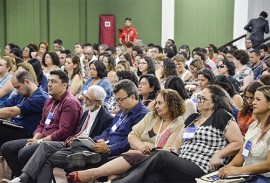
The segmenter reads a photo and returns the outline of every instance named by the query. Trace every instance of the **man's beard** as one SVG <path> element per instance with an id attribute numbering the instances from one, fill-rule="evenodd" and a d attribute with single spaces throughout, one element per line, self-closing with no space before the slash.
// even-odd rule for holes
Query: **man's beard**
<path id="1" fill-rule="evenodd" d="M 86 110 L 90 110 L 90 111 L 94 109 L 96 107 L 96 103 L 95 103 L 87 107 L 86 105 L 85 108 Z"/>

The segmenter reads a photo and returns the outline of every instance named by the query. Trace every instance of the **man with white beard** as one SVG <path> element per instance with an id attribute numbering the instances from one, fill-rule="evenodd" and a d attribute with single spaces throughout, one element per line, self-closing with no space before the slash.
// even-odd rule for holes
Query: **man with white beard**
<path id="1" fill-rule="evenodd" d="M 36 177 L 39 172 L 40 168 L 33 168 L 38 167 L 44 164 L 39 162 L 45 162 L 50 155 L 57 151 L 61 151 L 63 156 L 66 156 L 73 153 L 88 150 L 85 146 L 78 144 L 74 147 L 69 147 L 75 137 L 89 137 L 93 138 L 99 135 L 106 129 L 111 125 L 113 118 L 110 113 L 108 113 L 106 108 L 102 105 L 105 98 L 106 94 L 103 88 L 97 85 L 94 85 L 89 87 L 85 94 L 85 98 L 84 100 L 85 106 L 84 106 L 86 110 L 83 115 L 80 126 L 77 131 L 76 135 L 68 137 L 65 143 L 61 141 L 56 141 L 44 142 L 40 143 L 40 145 L 24 167 L 22 171 L 23 173 L 18 177 L 10 181 L 3 179 L 2 182 L 17 182 L 15 183 L 22 182 L 33 181 Z M 76 113 L 76 111 L 73 112 Z"/>

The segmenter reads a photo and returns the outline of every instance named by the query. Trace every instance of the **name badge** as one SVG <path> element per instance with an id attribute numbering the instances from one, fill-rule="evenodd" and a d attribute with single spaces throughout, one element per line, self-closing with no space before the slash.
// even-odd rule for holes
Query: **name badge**
<path id="1" fill-rule="evenodd" d="M 117 128 L 117 126 L 115 125 L 111 128 L 111 132 L 114 132 Z"/>
<path id="2" fill-rule="evenodd" d="M 192 140 L 194 136 L 196 131 L 196 127 L 194 126 L 189 126 L 191 127 L 187 127 L 184 132 L 183 134 L 183 138 L 181 139 L 186 140 Z"/>
<path id="3" fill-rule="evenodd" d="M 242 155 L 245 160 L 247 158 L 250 151 L 251 150 L 252 142 L 248 140 L 245 144 L 243 150 Z"/>
<path id="4" fill-rule="evenodd" d="M 198 102 L 198 98 L 197 97 L 193 97 L 192 100 L 193 103 L 197 104 Z"/>
<path id="5" fill-rule="evenodd" d="M 45 122 L 45 125 L 50 125 L 51 121 L 53 117 L 53 112 L 49 112 L 49 113 Z"/>

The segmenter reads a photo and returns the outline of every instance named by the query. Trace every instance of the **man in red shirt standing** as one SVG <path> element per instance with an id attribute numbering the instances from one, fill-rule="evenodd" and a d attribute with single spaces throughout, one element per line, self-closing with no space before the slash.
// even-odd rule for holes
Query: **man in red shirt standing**
<path id="1" fill-rule="evenodd" d="M 118 29 L 119 31 L 118 37 L 119 39 L 119 43 L 124 44 L 127 42 L 130 42 L 135 43 L 137 38 L 138 38 L 138 34 L 137 30 L 133 27 L 132 26 L 131 18 L 128 18 L 128 16 L 125 20 L 125 24 L 126 26 L 120 29 Z"/>

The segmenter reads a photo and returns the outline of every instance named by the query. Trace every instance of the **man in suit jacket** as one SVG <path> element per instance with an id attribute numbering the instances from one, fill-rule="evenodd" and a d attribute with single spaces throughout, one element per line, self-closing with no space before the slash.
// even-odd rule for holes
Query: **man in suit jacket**
<path id="1" fill-rule="evenodd" d="M 262 11 L 259 16 L 259 18 L 253 19 L 251 19 L 247 25 L 243 28 L 246 30 L 251 33 L 250 34 L 249 38 L 252 40 L 253 45 L 257 44 L 258 43 L 264 39 L 264 33 L 269 33 L 269 28 L 268 21 L 265 19 L 269 16 L 268 15 L 266 12 Z"/>
<path id="2" fill-rule="evenodd" d="M 68 155 L 79 152 L 90 150 L 82 144 L 76 143 L 76 146 L 69 146 L 76 137 L 94 137 L 100 134 L 111 125 L 113 118 L 110 113 L 108 113 L 107 109 L 102 106 L 102 104 L 106 96 L 106 93 L 103 88 L 97 85 L 92 85 L 94 86 L 90 86 L 85 95 L 85 99 L 84 99 L 86 110 L 83 115 L 79 129 L 75 135 L 68 138 L 65 143 L 58 141 L 42 142 L 24 167 L 21 176 L 14 179 L 10 181 L 6 180 L 2 180 L 2 182 L 26 182 L 30 179 L 35 180 L 38 175 L 40 170 L 43 165 L 52 154 L 58 151 L 62 156 L 59 161 L 65 160 Z M 75 114 L 78 111 L 74 111 Z"/>

